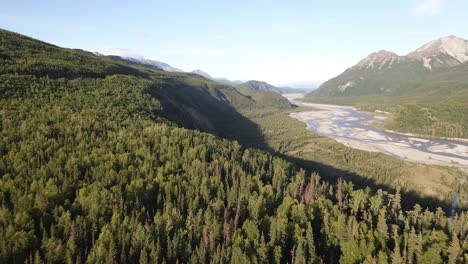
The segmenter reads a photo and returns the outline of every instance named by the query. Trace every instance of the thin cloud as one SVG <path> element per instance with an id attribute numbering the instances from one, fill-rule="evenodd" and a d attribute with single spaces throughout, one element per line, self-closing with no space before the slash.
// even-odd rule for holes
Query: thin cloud
<path id="1" fill-rule="evenodd" d="M 435 15 L 439 14 L 442 10 L 446 2 L 446 0 L 423 0 L 423 1 L 419 3 L 420 4 L 416 6 L 414 10 L 416 14 L 427 15 Z"/>

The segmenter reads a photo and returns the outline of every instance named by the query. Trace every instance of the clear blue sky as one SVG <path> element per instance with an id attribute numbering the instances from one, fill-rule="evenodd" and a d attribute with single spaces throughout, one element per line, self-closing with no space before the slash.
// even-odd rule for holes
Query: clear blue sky
<path id="1" fill-rule="evenodd" d="M 403 55 L 436 38 L 452 34 L 468 39 L 468 1 L 462 0 L 324 1 L 268 1 L 264 0 L 202 1 L 155 0 L 151 1 L 68 1 L 4 0 L 0 8 L 0 27 L 37 38 L 60 46 L 127 55 L 139 55 L 163 61 L 185 70 L 201 69 L 214 76 L 235 79 L 259 79 L 279 85 L 295 83 L 320 82 L 338 74 L 373 51 L 384 49 Z"/>

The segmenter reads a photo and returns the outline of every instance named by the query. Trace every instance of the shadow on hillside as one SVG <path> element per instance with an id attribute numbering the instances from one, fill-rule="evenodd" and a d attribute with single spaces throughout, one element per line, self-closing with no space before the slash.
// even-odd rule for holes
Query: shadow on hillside
<path id="1" fill-rule="evenodd" d="M 259 126 L 243 115 L 231 104 L 225 103 L 231 100 L 218 90 L 213 91 L 202 85 L 187 85 L 187 80 L 167 76 L 163 86 L 157 86 L 149 87 L 147 92 L 159 100 L 163 110 L 158 114 L 183 127 L 190 129 L 195 129 L 214 134 L 221 137 L 234 140 L 245 146 L 258 148 L 285 159 L 311 172 L 319 172 L 321 179 L 333 185 L 339 177 L 352 182 L 356 188 L 364 188 L 368 187 L 374 192 L 381 189 L 395 194 L 395 189 L 387 185 L 378 183 L 373 179 L 348 171 L 336 168 L 332 166 L 283 154 L 270 147 Z M 413 191 L 401 191 L 402 197 L 402 207 L 406 209 L 412 209 L 416 203 L 423 207 L 433 210 L 440 206 L 448 215 L 451 209 L 451 201 L 442 201 L 434 197 L 424 197 Z M 468 209 L 459 207 L 458 211 Z"/>
<path id="2" fill-rule="evenodd" d="M 385 184 L 379 184 L 373 179 L 362 176 L 353 172 L 339 169 L 328 165 L 313 161 L 298 158 L 275 152 L 271 149 L 268 149 L 269 152 L 273 151 L 272 153 L 304 168 L 311 172 L 317 172 L 321 177 L 321 179 L 331 184 L 335 184 L 336 180 L 340 177 L 345 180 L 353 182 L 356 188 L 364 188 L 369 187 L 374 192 L 379 189 L 384 190 L 392 194 L 396 192 L 396 189 Z M 450 215 L 451 207 L 451 202 L 441 200 L 434 197 L 420 195 L 414 191 L 405 191 L 401 190 L 402 199 L 401 204 L 403 208 L 409 210 L 413 209 L 415 204 L 419 204 L 424 208 L 428 208 L 434 212 L 439 206 L 445 211 L 447 215 Z M 457 208 L 457 212 L 464 211 L 468 209 L 466 206 L 461 208 Z"/>
<path id="3" fill-rule="evenodd" d="M 255 131 L 261 134 L 253 136 L 252 134 L 248 140 L 237 139 L 241 144 L 262 149 L 272 154 L 280 157 L 305 169 L 309 172 L 316 172 L 320 175 L 322 180 L 330 184 L 335 184 L 338 178 L 340 177 L 345 180 L 352 182 L 356 188 L 364 188 L 369 187 L 374 194 L 379 188 L 392 194 L 396 193 L 396 189 L 386 184 L 377 183 L 374 179 L 363 176 L 354 172 L 340 169 L 329 165 L 314 161 L 299 158 L 280 153 L 269 146 L 258 127 Z M 434 212 L 439 207 L 441 207 L 447 215 L 450 215 L 452 205 L 450 201 L 444 201 L 435 197 L 427 196 L 423 196 L 414 191 L 401 190 L 402 199 L 401 202 L 402 208 L 408 210 L 412 210 L 415 204 L 419 204 L 423 208 L 428 208 Z M 456 212 L 467 211 L 468 207 L 464 206 L 465 207 L 458 207 Z M 253 145 L 252 142 L 258 142 Z"/>
<path id="4" fill-rule="evenodd" d="M 329 165 L 314 161 L 291 156 L 279 152 L 268 146 L 268 144 L 260 132 L 260 134 L 255 136 L 257 141 L 252 141 L 255 137 L 251 135 L 251 140 L 237 139 L 240 143 L 246 146 L 259 148 L 284 159 L 305 169 L 309 172 L 316 172 L 320 175 L 322 180 L 330 184 L 335 184 L 339 177 L 354 184 L 355 188 L 360 188 L 358 189 L 369 187 L 372 192 L 376 192 L 379 188 L 392 194 L 396 193 L 396 189 L 386 184 L 377 183 L 374 179 L 363 176 L 354 172 L 340 169 Z M 407 191 L 401 190 L 402 199 L 401 204 L 403 209 L 412 210 L 415 204 L 419 204 L 422 208 L 428 208 L 434 212 L 439 206 L 444 210 L 447 215 L 450 215 L 451 207 L 452 206 L 451 201 L 444 201 L 435 197 L 427 196 L 422 196 L 415 191 Z M 467 211 L 468 207 L 464 206 L 465 207 L 458 207 L 456 212 Z M 254 131 L 260 131 L 258 128 Z"/>
<path id="5" fill-rule="evenodd" d="M 258 138 L 261 132 L 257 125 L 250 120 L 239 113 L 232 104 L 231 99 L 221 92 L 222 87 L 209 87 L 207 83 L 190 83 L 191 80 L 183 76 L 174 76 L 166 75 L 160 77 L 162 83 L 146 88 L 146 92 L 159 100 L 162 110 L 157 114 L 174 123 L 186 128 L 199 130 L 205 132 L 211 133 L 224 138 L 233 139 L 245 138 L 249 135 L 254 135 L 255 140 L 263 140 L 263 137 Z M 240 98 L 249 102 L 252 102 L 248 98 Z M 193 77 L 195 80 L 202 77 Z"/>

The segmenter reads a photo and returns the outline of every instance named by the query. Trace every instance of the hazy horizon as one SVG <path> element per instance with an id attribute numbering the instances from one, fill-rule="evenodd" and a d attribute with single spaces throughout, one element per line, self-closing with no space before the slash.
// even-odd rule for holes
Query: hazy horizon
<path id="1" fill-rule="evenodd" d="M 370 53 L 382 49 L 405 54 L 436 38 L 449 35 L 456 35 L 466 39 L 468 19 L 463 12 L 468 9 L 468 3 L 458 0 L 427 0 L 393 1 L 389 3 L 366 1 L 343 3 L 335 1 L 324 3 L 264 1 L 255 0 L 227 3 L 216 1 L 181 2 L 177 1 L 136 1 L 130 6 L 123 1 L 99 2 L 84 1 L 69 3 L 58 1 L 46 1 L 39 3 L 29 1 L 5 2 L 0 18 L 1 28 L 25 34 L 61 46 L 123 56 L 139 56 L 167 63 L 185 71 L 200 69 L 215 77 L 223 77 L 233 80 L 260 80 L 279 86 L 306 87 L 316 85 L 340 73 Z"/>

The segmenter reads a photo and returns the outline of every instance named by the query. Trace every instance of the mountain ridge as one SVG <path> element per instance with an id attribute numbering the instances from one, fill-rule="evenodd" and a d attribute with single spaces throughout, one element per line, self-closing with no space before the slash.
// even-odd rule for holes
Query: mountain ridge
<path id="1" fill-rule="evenodd" d="M 183 72 L 182 70 L 174 67 L 166 63 L 150 59 L 145 58 L 125 57 L 120 57 L 123 58 L 125 60 L 132 62 L 134 62 L 150 66 L 154 66 L 164 71 L 169 72 Z"/>
<path id="2" fill-rule="evenodd" d="M 245 94 L 248 94 L 254 92 L 262 91 L 269 92 L 273 92 L 281 94 L 281 90 L 279 88 L 272 85 L 266 82 L 262 81 L 253 80 L 249 80 L 249 81 L 239 84 L 236 88 L 237 89 L 241 92 Z"/>
<path id="3" fill-rule="evenodd" d="M 468 40 L 460 38 L 454 35 L 443 37 L 430 41 L 417 49 L 405 55 L 399 55 L 393 52 L 385 50 L 381 50 L 372 53 L 352 67 L 364 67 L 368 68 L 373 67 L 376 62 L 379 63 L 379 71 L 387 61 L 389 66 L 410 60 L 417 60 L 422 62 L 423 66 L 431 70 L 432 70 L 432 64 L 438 64 L 439 67 L 444 65 L 439 65 L 446 63 L 449 67 L 461 64 L 468 61 Z M 444 55 L 448 55 L 452 59 L 448 59 Z"/>
<path id="4" fill-rule="evenodd" d="M 421 81 L 441 72 L 463 64 L 468 61 L 468 41 L 464 39 L 451 35 L 451 36 L 439 38 L 429 42 L 417 49 L 405 55 L 399 55 L 393 52 L 382 50 L 370 54 L 337 76 L 325 82 L 316 90 L 308 94 L 309 97 L 330 97 L 370 95 L 396 95 L 404 93 L 410 90 L 411 83 Z"/>
<path id="5" fill-rule="evenodd" d="M 213 80 L 214 78 L 209 74 L 199 69 L 197 69 L 190 72 L 196 74 L 197 74 L 206 78 L 209 79 Z"/>
<path id="6" fill-rule="evenodd" d="M 433 58 L 439 62 L 444 63 L 437 58 L 444 54 L 445 54 L 450 56 L 457 61 L 448 61 L 450 62 L 449 66 L 454 66 L 468 61 L 468 41 L 464 39 L 452 35 L 440 38 L 432 41 L 422 46 L 416 50 L 406 55 L 407 57 L 416 59 L 423 60 L 425 66 L 431 69 L 430 63 Z"/>
<path id="7" fill-rule="evenodd" d="M 400 132 L 417 134 L 434 137 L 468 138 L 468 107 L 466 103 L 468 99 L 468 41 L 454 36 L 448 36 L 431 41 L 404 56 L 400 56 L 394 53 L 384 51 L 372 53 L 357 64 L 347 69 L 342 73 L 324 83 L 316 90 L 306 95 L 304 100 L 322 103 L 329 103 L 354 105 L 361 109 L 370 110 L 383 110 L 394 114 L 385 124 L 385 128 Z"/>

